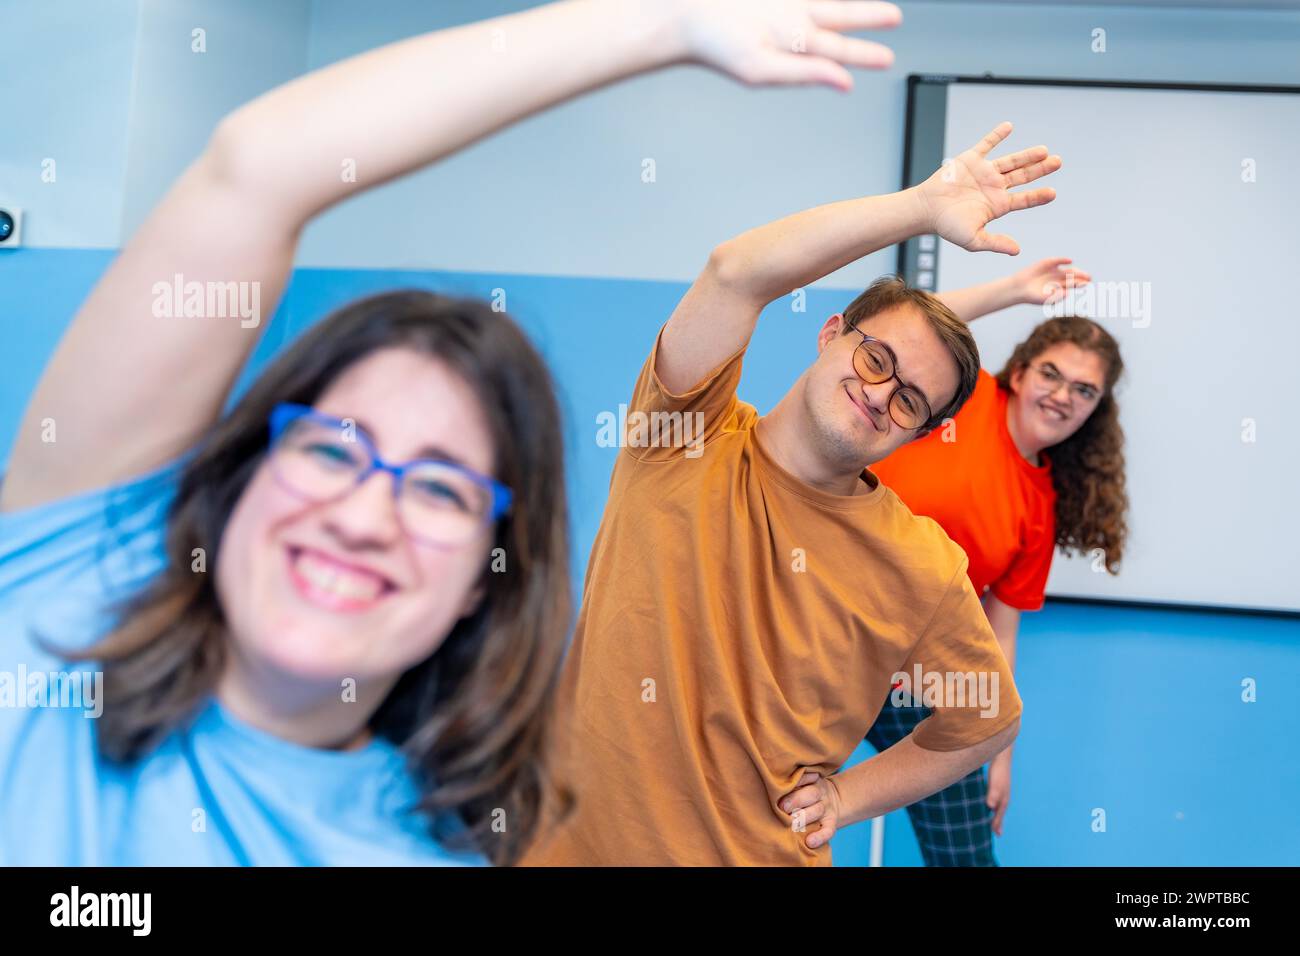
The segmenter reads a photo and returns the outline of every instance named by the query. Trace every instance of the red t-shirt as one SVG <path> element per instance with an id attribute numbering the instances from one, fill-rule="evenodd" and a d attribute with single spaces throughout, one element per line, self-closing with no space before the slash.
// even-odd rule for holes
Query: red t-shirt
<path id="1" fill-rule="evenodd" d="M 1040 609 L 1055 545 L 1055 495 L 1046 454 L 1040 467 L 1030 464 L 1017 450 L 1007 426 L 1007 394 L 989 372 L 981 369 L 976 390 L 949 425 L 937 428 L 925 437 L 907 444 L 870 468 L 916 514 L 932 517 L 969 556 L 969 576 L 978 595 L 990 590 L 1001 601 L 1020 610 Z"/>

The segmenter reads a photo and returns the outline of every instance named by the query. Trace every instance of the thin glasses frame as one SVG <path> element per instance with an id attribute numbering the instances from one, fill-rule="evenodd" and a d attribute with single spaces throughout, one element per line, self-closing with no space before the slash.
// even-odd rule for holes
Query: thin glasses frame
<path id="1" fill-rule="evenodd" d="M 931 420 L 933 411 L 927 399 L 915 387 L 905 384 L 897 373 L 897 359 L 891 347 L 884 341 L 861 331 L 854 324 L 849 324 L 849 328 L 861 335 L 863 340 L 855 349 L 855 353 L 866 346 L 868 342 L 876 343 L 884 350 L 890 362 L 891 374 L 874 382 L 862 374 L 858 367 L 858 363 L 854 361 L 854 371 L 869 384 L 881 384 L 892 379 L 897 380 L 898 384 L 890 394 L 887 404 L 891 418 L 899 427 L 909 431 L 924 428 Z M 894 400 L 903 390 L 913 397 L 924 414 L 917 425 L 909 425 L 899 420 L 895 412 Z M 838 314 L 842 320 L 844 315 Z"/>

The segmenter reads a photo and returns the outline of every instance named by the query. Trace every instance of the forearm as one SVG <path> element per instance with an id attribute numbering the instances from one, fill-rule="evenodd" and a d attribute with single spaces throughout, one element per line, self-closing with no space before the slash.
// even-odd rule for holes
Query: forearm
<path id="1" fill-rule="evenodd" d="M 1018 720 L 994 736 L 974 746 L 953 751 L 930 751 L 918 746 L 911 735 L 864 762 L 831 777 L 839 794 L 839 825 L 844 826 L 870 819 L 911 804 L 942 789 L 980 767 L 1013 741 L 1020 725 Z"/>
<path id="2" fill-rule="evenodd" d="M 1006 604 L 990 592 L 984 598 L 983 605 L 998 644 L 1007 662 L 1008 668 L 1014 672 L 1016 658 L 1017 638 L 1021 611 Z M 1009 744 L 1001 754 L 1009 761 L 1012 748 Z"/>
<path id="3" fill-rule="evenodd" d="M 985 595 L 982 604 L 987 619 L 1009 667 L 1014 670 L 1019 621 L 1022 612 L 999 599 L 990 591 Z"/>
<path id="4" fill-rule="evenodd" d="M 946 304 L 961 320 L 968 323 L 985 315 L 1005 309 L 1022 301 L 1012 276 L 966 288 L 938 293 L 938 298 Z"/>
<path id="5" fill-rule="evenodd" d="M 1009 667 L 1014 671 L 1017 633 L 1016 628 L 994 627 L 995 636 Z"/>
<path id="6" fill-rule="evenodd" d="M 928 231 L 926 211 L 913 188 L 894 193 L 850 200 L 815 207 L 745 232 L 715 248 L 709 264 L 718 281 L 732 292 L 762 306 L 878 250 Z"/>
<path id="7" fill-rule="evenodd" d="M 685 58 L 685 50 L 672 4 L 633 0 L 571 0 L 401 41 L 308 74 L 247 104 L 224 121 L 212 145 L 224 174 L 302 222 L 329 205 L 432 162 L 530 114 L 616 80 Z M 355 169 L 355 176 L 343 176 L 345 163 Z"/>
<path id="8" fill-rule="evenodd" d="M 1004 623 L 994 623 L 993 627 L 997 641 L 1007 662 L 1008 668 L 1014 673 L 1016 654 L 1016 642 L 1018 627 L 1019 611 L 1011 609 L 1014 615 L 1014 619 L 1009 627 Z M 1013 741 L 1008 741 L 1000 751 L 990 756 L 990 760 L 1000 757 L 1010 761 L 1013 745 Z"/>
<path id="9" fill-rule="evenodd" d="M 667 388 L 682 392 L 694 386 L 709 370 L 750 341 L 763 306 L 878 249 L 927 230 L 923 205 L 912 189 L 897 193 L 846 201 L 816 207 L 748 231 L 714 248 L 703 271 L 677 306 L 666 327 L 655 370 Z"/>

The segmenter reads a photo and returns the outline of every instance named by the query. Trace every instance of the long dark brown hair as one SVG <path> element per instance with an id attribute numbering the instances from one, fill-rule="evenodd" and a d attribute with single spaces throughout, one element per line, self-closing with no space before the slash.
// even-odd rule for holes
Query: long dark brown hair
<path id="1" fill-rule="evenodd" d="M 497 863 L 512 863 L 533 835 L 547 778 L 542 745 L 549 721 L 549 704 L 570 623 L 571 601 L 561 418 L 551 379 L 543 361 L 514 322 L 482 301 L 446 297 L 423 291 L 397 291 L 356 301 L 322 320 L 279 357 L 199 445 L 180 475 L 166 530 L 167 565 L 151 585 L 127 605 L 121 626 L 77 657 L 103 661 L 105 708 L 98 727 L 101 754 L 119 763 L 137 760 L 195 715 L 213 694 L 226 658 L 226 624 L 211 574 L 191 571 L 193 550 L 201 548 L 213 569 L 227 519 L 268 449 L 268 416 L 278 402 L 312 404 L 347 367 L 381 348 L 401 347 L 439 358 L 472 386 L 485 413 L 495 446 L 498 479 L 514 491 L 514 507 L 497 527 L 495 546 L 505 549 L 505 571 L 483 574 L 484 597 L 474 614 L 457 622 L 434 653 L 404 673 L 369 721 L 370 730 L 403 748 L 420 789 L 419 809 L 427 814 L 433 836 L 445 844 L 476 849 Z"/>
<path id="2" fill-rule="evenodd" d="M 997 378 L 1000 386 L 1009 391 L 1012 375 L 1028 366 L 1049 347 L 1065 341 L 1098 355 L 1106 366 L 1103 393 L 1097 406 L 1074 435 L 1046 450 L 1051 464 L 1051 476 L 1056 494 L 1055 515 L 1055 544 L 1067 554 L 1076 551 L 1084 555 L 1101 548 L 1108 573 L 1117 574 L 1126 541 L 1128 501 L 1125 480 L 1124 440 L 1114 388 L 1124 369 L 1118 343 L 1100 324 L 1083 317 L 1057 317 L 1041 323 L 1016 348 Z"/>

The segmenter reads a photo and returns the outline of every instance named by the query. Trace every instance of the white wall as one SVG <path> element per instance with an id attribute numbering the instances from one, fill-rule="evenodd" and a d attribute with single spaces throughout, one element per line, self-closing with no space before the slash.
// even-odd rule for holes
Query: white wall
<path id="1" fill-rule="evenodd" d="M 307 67 L 307 40 L 311 8 L 310 0 L 141 0 L 121 235 L 129 237 L 188 164 L 200 153 L 217 122 L 235 107 L 303 73 Z M 194 52 L 193 30 L 202 29 L 205 52 Z"/>
<path id="2" fill-rule="evenodd" d="M 754 93 L 700 69 L 682 68 L 629 82 L 523 124 L 424 173 L 383 188 L 321 217 L 305 234 L 299 263 L 327 267 L 386 266 L 684 280 L 692 278 L 715 242 L 762 222 L 822 202 L 898 188 L 901 172 L 905 79 L 909 71 L 1206 82 L 1300 83 L 1300 12 L 1026 6 L 964 3 L 902 3 L 906 23 L 888 39 L 898 58 L 889 74 L 858 74 L 856 89 L 848 96 L 821 89 Z M 317 66 L 400 36 L 532 4 L 496 2 L 411 3 L 406 0 L 315 0 L 310 60 Z M 894 267 L 893 251 L 880 253 L 831 277 L 834 285 L 859 286 Z M 641 183 L 641 162 L 648 157 L 657 161 L 657 183 Z M 1092 30 L 1107 30 L 1107 53 L 1092 53 Z"/>
<path id="3" fill-rule="evenodd" d="M 897 188 L 900 177 L 905 76 L 909 71 L 1215 82 L 1300 83 L 1299 12 L 903 2 L 906 24 L 888 39 L 899 59 L 889 74 L 860 74 L 853 94 L 813 90 L 750 92 L 705 71 L 686 67 L 634 80 L 525 123 L 431 170 L 364 196 L 322 217 L 306 232 L 299 264 L 329 267 L 402 267 L 685 280 L 694 275 L 713 244 L 752 225 L 822 202 Z M 0 112 L 7 136 L 0 157 L 0 200 L 26 207 L 25 241 L 33 246 L 113 248 L 121 244 L 205 141 L 216 120 L 235 105 L 296 74 L 383 42 L 532 5 L 507 0 L 0 0 L 0 31 L 16 82 L 0 83 Z M 893 252 L 883 252 L 832 277 L 832 285 L 857 286 L 894 267 Z M 207 28 L 208 53 L 190 53 L 190 29 Z M 41 159 L 57 160 L 58 183 L 40 183 Z M 1107 29 L 1108 53 L 1091 53 L 1091 30 Z M 640 182 L 644 158 L 656 160 L 657 182 Z"/>
<path id="4" fill-rule="evenodd" d="M 25 209 L 23 245 L 41 248 L 116 248 L 131 234 L 188 163 L 199 153 L 219 118 L 247 100 L 306 71 L 311 5 L 308 0 L 0 0 L 0 45 L 6 57 L 0 99 L 0 202 Z M 192 30 L 206 30 L 206 53 L 192 52 Z M 46 159 L 54 160 L 54 182 L 41 179 Z"/>
<path id="5" fill-rule="evenodd" d="M 92 4 L 79 0 L 0 0 L 0 47 L 5 59 L 0 87 L 0 203 L 25 208 L 24 245 L 107 248 L 117 246 L 123 201 L 134 53 L 140 0 L 105 0 Z M 53 182 L 42 181 L 45 160 L 53 160 Z"/>

